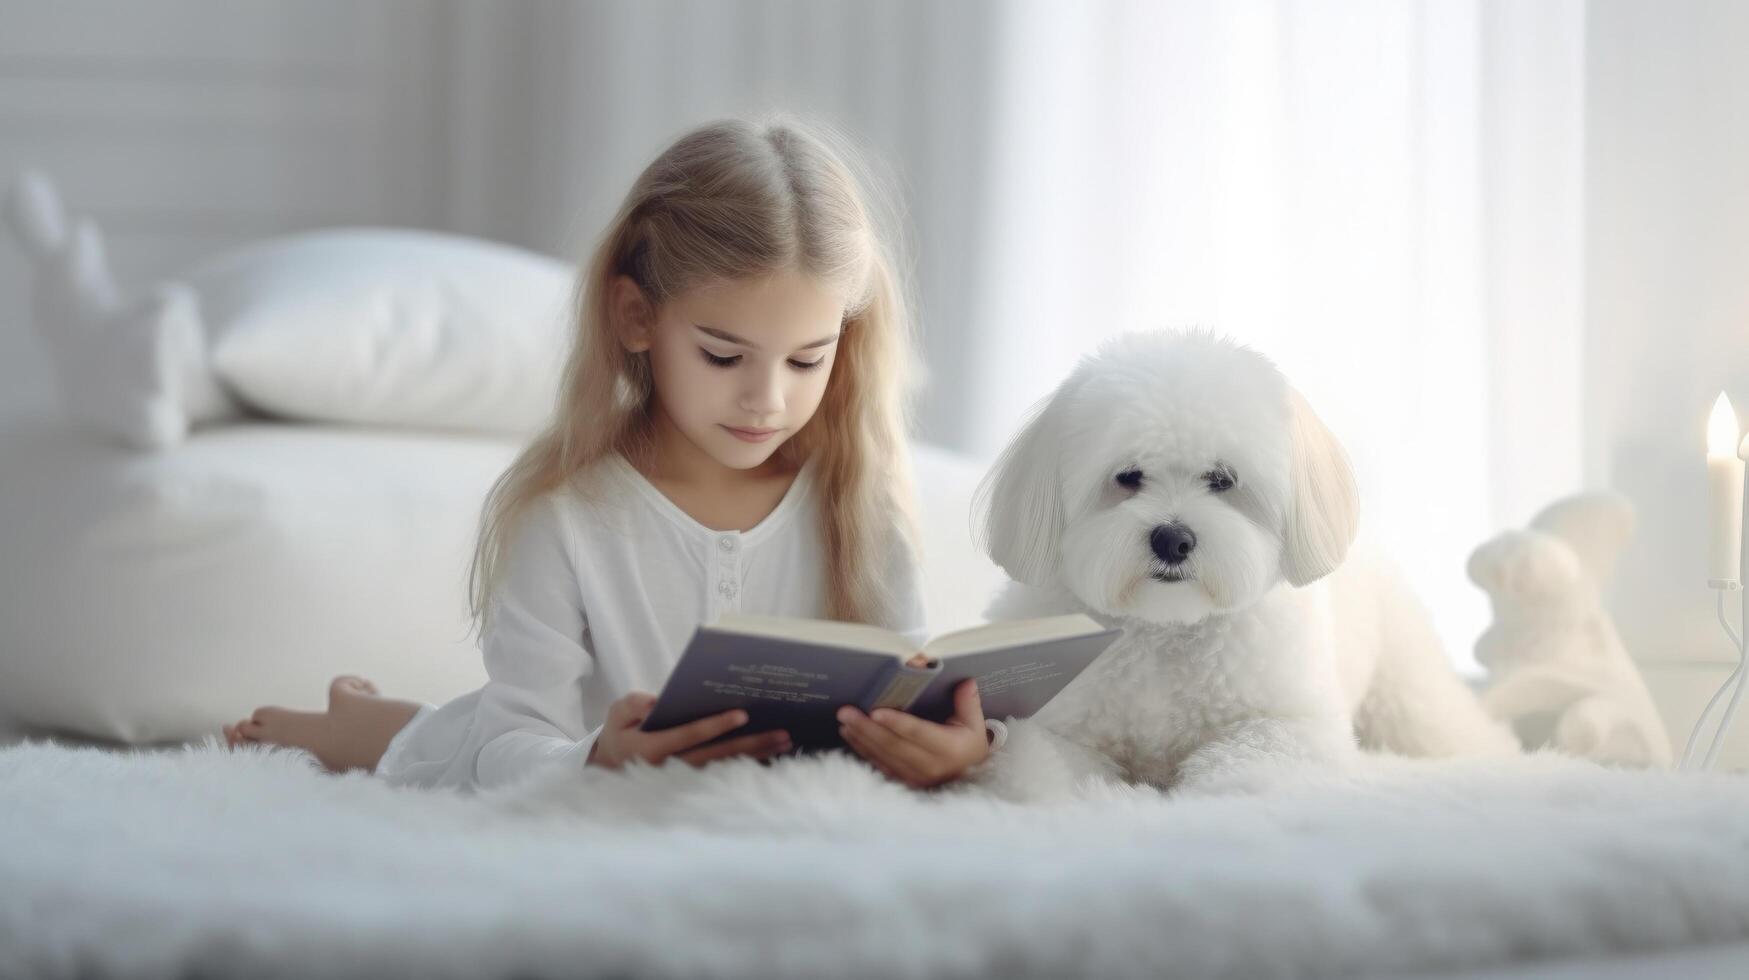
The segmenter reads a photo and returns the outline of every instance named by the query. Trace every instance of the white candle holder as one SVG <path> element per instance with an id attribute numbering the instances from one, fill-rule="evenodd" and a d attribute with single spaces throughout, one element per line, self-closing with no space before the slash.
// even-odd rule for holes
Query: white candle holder
<path id="1" fill-rule="evenodd" d="M 1703 760 L 1697 768 L 1702 771 L 1711 770 L 1744 692 L 1745 664 L 1749 657 L 1749 601 L 1741 602 L 1741 631 L 1734 631 L 1725 616 L 1725 593 L 1741 591 L 1741 583 L 1734 580 L 1709 579 L 1709 584 L 1717 593 L 1718 619 L 1738 657 L 1737 666 L 1714 695 L 1695 723 L 1679 763 L 1679 768 L 1685 770 L 1695 769 L 1692 758 L 1699 737 L 1713 711 L 1729 690 L 1730 696 L 1723 717 L 1713 735 Z M 1744 498 L 1737 545 L 1740 569 L 1744 560 L 1749 560 L 1749 537 L 1742 536 L 1742 531 L 1749 528 L 1749 498 Z M 1749 436 L 1745 436 L 1737 450 L 1738 459 L 1749 461 Z"/>

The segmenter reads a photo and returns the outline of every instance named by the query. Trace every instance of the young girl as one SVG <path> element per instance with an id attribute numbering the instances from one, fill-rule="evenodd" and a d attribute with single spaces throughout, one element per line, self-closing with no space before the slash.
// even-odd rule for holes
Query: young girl
<path id="1" fill-rule="evenodd" d="M 766 758 L 791 748 L 781 730 L 700 745 L 747 722 L 744 712 L 730 711 L 658 732 L 638 730 L 694 628 L 728 611 L 869 622 L 900 630 L 920 645 L 924 637 L 905 433 L 909 328 L 904 289 L 849 164 L 855 156 L 828 132 L 785 121 L 756 124 L 735 120 L 704 126 L 682 137 L 642 172 L 579 278 L 575 296 L 577 330 L 553 420 L 496 482 L 485 502 L 469 588 L 488 682 L 439 708 L 384 696 L 367 680 L 346 675 L 332 681 L 326 713 L 266 707 L 224 730 L 228 744 L 267 743 L 306 748 L 330 771 L 365 769 L 395 783 L 470 789 L 502 785 L 544 765 L 617 767 L 634 758 L 656 763 L 673 756 L 695 765 L 737 754 Z M 1002 727 L 983 718 L 974 681 L 955 691 L 956 715 L 943 725 L 889 709 L 838 712 L 846 743 L 889 777 L 920 789 L 957 778 L 986 759 Z"/>

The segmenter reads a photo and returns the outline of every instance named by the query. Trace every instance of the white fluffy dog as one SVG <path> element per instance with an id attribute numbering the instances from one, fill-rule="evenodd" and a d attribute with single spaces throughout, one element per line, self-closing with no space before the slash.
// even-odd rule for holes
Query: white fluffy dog
<path id="1" fill-rule="evenodd" d="M 1357 758 L 1361 747 L 1414 755 L 1517 753 L 1517 738 L 1487 715 L 1450 665 L 1422 606 L 1384 557 L 1355 543 L 1359 503 L 1347 455 L 1301 396 L 1265 357 L 1229 340 L 1197 331 L 1126 334 L 1083 359 L 998 459 L 978 491 L 985 549 L 1013 580 L 987 611 L 992 620 L 1080 611 L 1125 633 L 1034 718 L 1013 723 L 1008 743 L 971 777 L 1005 796 L 1032 797 L 1068 792 L 1086 775 L 1203 791 L 1260 785 L 1284 761 L 1342 766 Z"/>

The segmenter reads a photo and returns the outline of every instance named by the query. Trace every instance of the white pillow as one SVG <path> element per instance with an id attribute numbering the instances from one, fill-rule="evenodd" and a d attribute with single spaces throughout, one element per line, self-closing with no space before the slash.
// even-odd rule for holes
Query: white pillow
<path id="1" fill-rule="evenodd" d="M 550 415 L 565 354 L 572 268 L 550 257 L 486 240 L 411 230 L 357 228 L 326 230 L 260 242 L 203 262 L 182 278 L 198 293 L 216 377 L 240 400 L 271 415 L 321 421 L 517 433 L 534 430 Z"/>
<path id="2" fill-rule="evenodd" d="M 140 289 L 124 290 L 109 271 L 101 231 L 89 218 L 70 214 L 47 175 L 27 170 L 14 182 L 3 204 L 6 223 L 31 263 L 31 319 L 48 353 L 66 414 L 138 449 L 166 449 L 179 443 L 193 426 L 228 421 L 242 413 L 235 396 L 268 413 L 315 420 L 514 432 L 532 430 L 548 415 L 563 357 L 571 270 L 553 258 L 483 240 L 422 231 L 373 228 L 330 229 L 263 241 L 212 256 L 180 276 Z"/>

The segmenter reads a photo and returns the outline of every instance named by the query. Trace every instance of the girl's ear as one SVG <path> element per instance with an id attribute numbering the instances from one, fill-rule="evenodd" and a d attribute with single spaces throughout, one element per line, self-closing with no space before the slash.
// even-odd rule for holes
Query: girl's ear
<path id="1" fill-rule="evenodd" d="M 621 343 L 628 352 L 636 353 L 649 350 L 652 344 L 651 334 L 654 326 L 654 311 L 633 279 L 623 274 L 614 277 L 610 287 L 609 307 L 614 329 Z"/>
<path id="2" fill-rule="evenodd" d="M 1047 586 L 1057 582 L 1060 539 L 1065 521 L 1061 496 L 1057 405 L 1064 390 L 1060 388 L 1037 407 L 1029 423 L 1004 450 L 976 490 L 973 505 L 974 521 L 983 526 L 974 528 L 974 537 L 992 560 L 1014 580 L 1036 586 Z"/>
<path id="3" fill-rule="evenodd" d="M 1334 571 L 1342 563 L 1358 531 L 1359 503 L 1355 480 L 1346 453 L 1299 392 L 1290 386 L 1288 390 L 1291 439 L 1291 498 L 1285 531 L 1282 562 L 1285 578 L 1295 586 L 1303 586 Z"/>

